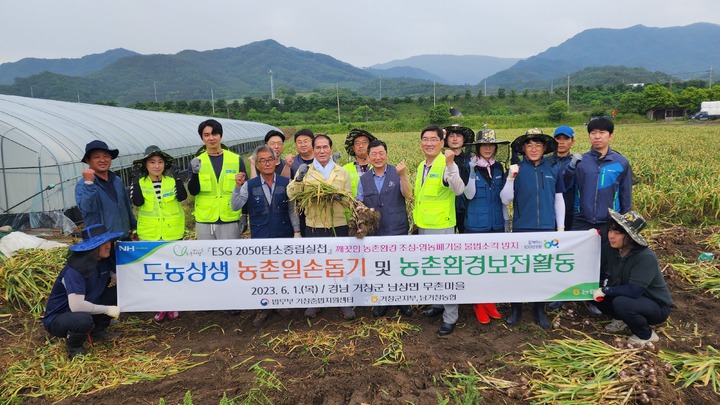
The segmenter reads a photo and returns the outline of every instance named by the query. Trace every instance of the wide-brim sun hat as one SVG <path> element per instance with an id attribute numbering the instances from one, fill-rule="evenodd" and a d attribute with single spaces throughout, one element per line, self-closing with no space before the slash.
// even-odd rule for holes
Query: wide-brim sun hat
<path id="1" fill-rule="evenodd" d="M 96 224 L 85 227 L 82 231 L 82 241 L 70 247 L 69 250 L 76 252 L 83 252 L 95 249 L 108 241 L 114 241 L 123 235 L 123 232 L 108 232 L 105 226 L 101 224 Z"/>
<path id="2" fill-rule="evenodd" d="M 645 228 L 647 224 L 646 220 L 636 211 L 630 211 L 624 214 L 619 213 L 608 207 L 608 211 L 612 219 L 625 230 L 630 237 L 639 245 L 647 247 L 648 243 L 640 233 Z"/>
<path id="3" fill-rule="evenodd" d="M 166 168 L 167 168 L 173 164 L 175 160 L 172 156 L 162 151 L 158 146 L 154 145 L 149 145 L 146 149 L 143 157 L 132 162 L 135 167 L 140 168 L 144 167 L 147 159 L 153 156 L 160 156 L 164 160 Z"/>
<path id="4" fill-rule="evenodd" d="M 510 144 L 510 141 L 504 140 L 498 140 L 496 137 L 495 130 L 489 129 L 478 132 L 475 142 L 474 142 L 469 145 L 479 145 L 488 144 L 505 145 Z"/>
<path id="5" fill-rule="evenodd" d="M 457 133 L 463 135 L 464 141 L 462 146 L 467 146 L 472 143 L 475 137 L 475 132 L 470 128 L 458 124 L 454 124 L 443 128 L 446 133 L 444 139 L 444 146 L 446 147 L 448 146 L 447 142 L 449 135 L 453 133 Z"/>
<path id="6" fill-rule="evenodd" d="M 345 140 L 345 149 L 349 156 L 355 156 L 355 153 L 353 149 L 354 140 L 362 136 L 367 137 L 369 142 L 371 142 L 377 139 L 376 137 L 367 131 L 362 129 L 352 129 L 348 134 Z"/>
<path id="7" fill-rule="evenodd" d="M 85 150 L 85 154 L 81 160 L 82 163 L 87 163 L 87 159 L 92 151 L 97 150 L 103 150 L 108 152 L 111 156 L 111 160 L 114 160 L 119 154 L 118 149 L 113 149 L 109 148 L 107 144 L 103 141 L 98 140 L 94 140 L 86 144 Z"/>
<path id="8" fill-rule="evenodd" d="M 543 133 L 541 129 L 537 128 L 528 129 L 525 134 L 521 135 L 512 142 L 511 147 L 513 151 L 520 154 L 524 154 L 523 147 L 526 141 L 531 140 L 539 141 L 545 144 L 546 146 L 544 154 L 549 154 L 554 152 L 557 147 L 557 141 L 552 136 Z"/>

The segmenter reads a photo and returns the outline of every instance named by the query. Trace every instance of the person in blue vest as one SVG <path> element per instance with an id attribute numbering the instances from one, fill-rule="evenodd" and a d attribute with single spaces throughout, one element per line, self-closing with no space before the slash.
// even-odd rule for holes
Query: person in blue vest
<path id="1" fill-rule="evenodd" d="M 87 353 L 84 344 L 88 337 L 93 341 L 114 339 L 120 336 L 106 331 L 112 318 L 118 318 L 121 310 L 117 305 L 117 289 L 111 276 L 115 271 L 115 262 L 112 252 L 112 242 L 123 236 L 123 232 L 109 232 L 103 224 L 93 224 L 85 227 L 82 232 L 82 241 L 70 247 L 67 262 L 55 280 L 47 302 L 44 316 L 41 320 L 47 332 L 54 336 L 66 339 L 66 347 L 70 358 Z"/>
<path id="2" fill-rule="evenodd" d="M 454 160 L 455 154 L 450 150 L 442 151 L 445 131 L 437 125 L 430 125 L 422 130 L 420 138 L 421 148 L 425 157 L 418 167 L 414 187 L 414 200 L 413 219 L 420 235 L 431 235 L 454 234 L 456 225 L 455 202 L 456 196 L 463 193 L 465 185 L 459 174 L 459 170 Z M 459 311 L 459 304 L 434 304 L 422 313 L 425 317 L 443 316 L 443 321 L 438 330 L 438 335 L 442 337 L 452 333 L 458 319 Z"/>
<path id="3" fill-rule="evenodd" d="M 259 176 L 242 183 L 238 182 L 233 192 L 231 202 L 233 210 L 240 210 L 243 206 L 247 207 L 249 218 L 251 239 L 272 238 L 289 238 L 301 236 L 298 218 L 295 209 L 295 203 L 289 200 L 286 189 L 290 179 L 279 175 L 275 171 L 277 156 L 275 150 L 266 144 L 256 148 L 253 153 L 253 158 Z M 254 326 L 258 327 L 262 325 L 272 312 L 269 308 L 258 312 L 253 322 Z M 278 313 L 282 316 L 289 316 L 290 310 L 286 309 L 277 309 Z"/>
<path id="4" fill-rule="evenodd" d="M 380 213 L 380 221 L 378 230 L 370 236 L 407 235 L 409 231 L 409 224 L 406 206 L 406 200 L 413 200 L 413 189 L 408 176 L 406 163 L 403 159 L 397 166 L 388 165 L 388 159 L 387 146 L 385 142 L 376 139 L 368 144 L 368 155 L 372 169 L 367 172 L 360 177 L 357 190 L 357 199 Z M 376 317 L 381 317 L 385 315 L 390 307 L 387 306 L 376 306 L 371 313 Z M 412 315 L 411 305 L 402 305 L 399 309 L 401 314 L 408 317 Z"/>
<path id="5" fill-rule="evenodd" d="M 185 214 L 181 202 L 187 198 L 187 192 L 179 175 L 171 176 L 175 159 L 155 145 L 151 145 L 146 148 L 143 158 L 133 161 L 133 167 L 141 173 L 131 184 L 130 195 L 133 205 L 138 206 L 138 226 L 137 233 L 140 240 L 154 241 L 161 240 L 181 240 L 185 232 Z M 166 318 L 173 321 L 179 317 L 179 311 L 160 311 L 155 314 L 153 318 L 158 323 L 163 322 Z"/>
<path id="6" fill-rule="evenodd" d="M 524 158 L 519 164 L 511 165 L 506 184 L 500 194 L 502 203 L 507 205 L 514 200 L 512 232 L 543 232 L 564 231 L 564 220 L 565 210 L 563 196 L 565 190 L 563 181 L 559 175 L 557 166 L 553 165 L 551 159 L 543 156 L 554 151 L 557 143 L 553 137 L 542 133 L 539 128 L 532 128 L 512 142 L 511 147 L 516 153 L 522 154 Z M 533 304 L 533 311 L 536 322 L 542 329 L 550 329 L 550 324 L 545 311 L 545 303 L 537 302 Z M 522 303 L 511 303 L 511 315 L 505 321 L 510 325 L 515 325 L 519 322 L 522 312 Z"/>
<path id="7" fill-rule="evenodd" d="M 86 163 L 89 167 L 83 170 L 81 179 L 75 187 L 75 197 L 77 206 L 81 214 L 85 226 L 101 224 L 112 232 L 121 232 L 124 240 L 138 240 L 136 235 L 137 221 L 133 213 L 129 197 L 121 178 L 109 170 L 113 159 L 118 157 L 119 151 L 108 147 L 105 142 L 98 140 L 93 140 L 86 145 L 85 152 L 81 162 Z"/>
<path id="8" fill-rule="evenodd" d="M 475 133 L 471 128 L 462 126 L 458 124 L 454 124 L 443 128 L 446 134 L 444 142 L 446 147 L 455 154 L 454 160 L 459 170 L 460 176 L 464 184 L 468 183 L 469 176 L 470 172 L 469 167 L 469 162 L 471 157 L 470 153 L 465 151 L 464 147 L 469 145 L 474 141 Z M 467 198 L 462 194 L 456 197 L 456 227 L 457 233 L 465 233 L 464 223 L 467 205 Z"/>
<path id="9" fill-rule="evenodd" d="M 509 141 L 496 140 L 494 129 L 478 132 L 478 138 L 474 145 L 476 154 L 469 161 L 469 178 L 464 193 L 467 203 L 464 225 L 465 233 L 486 233 L 509 232 L 508 213 L 507 205 L 503 204 L 500 198 L 500 193 L 506 182 L 506 175 L 502 163 L 495 159 L 498 154 L 499 147 L 504 145 L 506 152 L 500 155 L 505 155 L 507 160 Z M 477 320 L 482 324 L 489 324 L 491 319 L 502 319 L 494 303 L 477 303 L 473 307 Z"/>

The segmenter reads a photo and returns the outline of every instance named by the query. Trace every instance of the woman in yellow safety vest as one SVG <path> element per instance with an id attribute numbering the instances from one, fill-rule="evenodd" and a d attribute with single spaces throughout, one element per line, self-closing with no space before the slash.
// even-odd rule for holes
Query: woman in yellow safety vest
<path id="1" fill-rule="evenodd" d="M 170 172 L 174 159 L 154 144 L 146 148 L 144 157 L 134 161 L 134 168 L 141 173 L 131 184 L 130 197 L 133 204 L 138 207 L 138 224 L 137 231 L 139 239 L 148 241 L 167 240 L 179 240 L 183 238 L 185 229 L 185 215 L 181 204 L 187 197 L 187 191 L 178 175 L 173 177 L 166 175 Z M 172 320 L 177 319 L 180 314 L 176 311 L 162 311 L 155 314 L 154 318 L 155 322 L 162 322 L 166 318 Z"/>

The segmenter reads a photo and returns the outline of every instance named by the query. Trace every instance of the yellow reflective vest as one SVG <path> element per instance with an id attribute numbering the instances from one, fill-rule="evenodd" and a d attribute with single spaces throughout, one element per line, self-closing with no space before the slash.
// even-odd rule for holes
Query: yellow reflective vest
<path id="1" fill-rule="evenodd" d="M 414 222 L 419 228 L 434 229 L 440 229 L 454 227 L 456 223 L 455 200 L 456 197 L 448 186 L 444 185 L 442 177 L 446 167 L 445 155 L 440 154 L 434 160 L 423 184 L 422 180 L 424 165 L 424 160 L 418 166 L 414 188 L 415 199 L 413 213 Z"/>
<path id="2" fill-rule="evenodd" d="M 184 236 L 185 224 L 185 216 L 181 204 L 176 198 L 175 190 L 176 184 L 175 180 L 171 177 L 163 176 L 161 184 L 161 198 L 158 199 L 153 183 L 149 177 L 145 176 L 139 180 L 140 189 L 144 199 L 144 204 L 138 208 L 138 222 L 137 229 L 138 237 L 143 240 L 180 240 Z"/>
<path id="3" fill-rule="evenodd" d="M 195 207 L 194 214 L 196 222 L 205 223 L 214 223 L 219 221 L 228 222 L 238 221 L 241 215 L 241 211 L 234 211 L 231 207 L 231 196 L 235 186 L 235 175 L 240 172 L 239 162 L 240 156 L 228 150 L 224 150 L 223 155 L 223 164 L 220 176 L 217 178 L 211 162 L 206 151 L 197 157 L 201 160 L 201 167 L 198 176 L 200 187 L 200 191 L 195 198 Z"/>
<path id="4" fill-rule="evenodd" d="M 350 177 L 352 192 L 353 197 L 357 197 L 357 192 L 360 176 L 358 173 L 357 168 L 355 161 L 353 161 L 343 166 L 348 172 Z"/>

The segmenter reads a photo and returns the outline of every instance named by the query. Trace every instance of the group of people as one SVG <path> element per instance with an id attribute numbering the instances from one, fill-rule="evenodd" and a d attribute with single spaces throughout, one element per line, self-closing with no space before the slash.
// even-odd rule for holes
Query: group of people
<path id="1" fill-rule="evenodd" d="M 119 153 L 100 140 L 88 143 L 82 161 L 88 165 L 76 187 L 76 200 L 85 224 L 82 242 L 70 248 L 70 255 L 51 292 L 43 322 L 49 333 L 66 339 L 70 357 L 84 352 L 85 340 L 112 338 L 106 330 L 111 318 L 118 316 L 111 242 L 115 240 L 179 240 L 185 235 L 185 217 L 181 202 L 193 194 L 197 239 L 239 239 L 247 228 L 251 238 L 332 237 L 349 235 L 348 216 L 340 202 L 307 205 L 299 216 L 293 199 L 308 188 L 324 182 L 342 193 L 348 193 L 381 214 L 376 236 L 411 234 L 406 202 L 413 201 L 412 219 L 418 234 L 532 232 L 598 229 L 601 234 L 601 272 L 594 308 L 614 318 L 605 328 L 616 332 L 629 327 L 632 341 L 645 343 L 659 339 L 650 326 L 665 321 L 672 301 L 655 256 L 640 233 L 646 221 L 632 209 L 632 171 L 626 158 L 609 147 L 615 131 L 611 119 L 599 118 L 587 124 L 591 150 L 581 155 L 570 153 L 576 136 L 569 126 L 557 127 L 553 137 L 534 127 L 511 142 L 497 139 L 493 130 L 474 131 L 461 125 L 425 127 L 420 133 L 420 146 L 424 157 L 411 184 L 405 160 L 391 166 L 387 144 L 364 129 L 351 129 L 343 145 L 352 161 L 340 167 L 331 137 L 302 128 L 293 135 L 297 154 L 281 156 L 286 138 L 282 132 L 271 129 L 249 159 L 249 176 L 242 157 L 222 145 L 223 126 L 216 120 L 204 120 L 197 129 L 203 145 L 189 164 L 187 189 L 173 167 L 174 159 L 155 145 L 147 147 L 144 157 L 134 162 L 139 174 L 131 181 L 129 194 L 118 176 L 108 169 Z M 437 335 L 451 335 L 458 320 L 459 305 L 433 305 L 422 313 L 427 317 L 443 316 Z M 482 302 L 472 306 L 480 324 L 503 318 L 494 304 Z M 536 324 L 545 329 L 550 327 L 544 303 L 532 304 Z M 517 325 L 521 318 L 522 304 L 513 302 L 507 324 Z M 179 318 L 179 313 L 169 308 L 153 317 L 158 322 Z M 259 310 L 252 323 L 258 327 L 272 314 L 272 310 Z M 356 318 L 353 306 L 339 309 L 345 320 Z M 390 308 L 377 305 L 371 314 L 384 317 Z M 397 308 L 404 317 L 413 315 L 410 305 Z M 315 318 L 320 308 L 306 308 L 305 317 Z M 521 159 L 509 166 L 510 150 Z M 512 222 L 507 208 L 512 201 Z M 276 311 L 286 317 L 289 309 Z M 131 205 L 138 207 L 136 219 Z M 551 303 L 556 309 L 563 303 Z"/>

